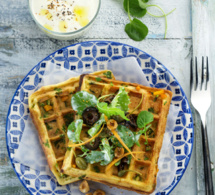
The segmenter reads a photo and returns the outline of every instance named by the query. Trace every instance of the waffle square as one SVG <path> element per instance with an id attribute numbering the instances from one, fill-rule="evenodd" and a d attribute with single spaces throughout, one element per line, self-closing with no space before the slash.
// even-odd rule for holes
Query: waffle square
<path id="1" fill-rule="evenodd" d="M 61 173 L 61 169 L 67 148 L 68 139 L 66 134 L 68 125 L 74 120 L 76 116 L 76 112 L 72 109 L 71 104 L 71 96 L 77 92 L 82 81 L 83 75 L 81 76 L 72 78 L 64 82 L 54 85 L 46 86 L 42 87 L 37 91 L 32 94 L 29 98 L 29 108 L 30 112 L 33 122 L 37 129 L 39 137 L 40 142 L 48 162 L 48 164 L 52 172 L 55 176 L 59 184 L 64 185 L 81 179 Z M 103 70 L 105 71 L 100 71 L 92 73 L 97 76 L 104 77 L 108 73 L 113 79 L 114 77 L 111 71 Z"/>
<path id="2" fill-rule="evenodd" d="M 134 144 L 130 151 L 134 152 L 135 158 L 132 158 L 130 164 L 126 168 L 131 171 L 126 172 L 124 176 L 120 177 L 118 176 L 119 170 L 113 163 L 113 166 L 102 166 L 98 163 L 92 164 L 88 164 L 86 170 L 79 169 L 76 165 L 75 158 L 83 153 L 79 146 L 71 148 L 73 149 L 66 152 L 66 153 L 62 168 L 62 172 L 73 177 L 78 177 L 82 176 L 86 179 L 102 183 L 124 189 L 138 192 L 144 194 L 150 194 L 155 190 L 158 170 L 158 162 L 159 154 L 161 149 L 166 126 L 167 116 L 168 114 L 172 96 L 172 92 L 167 90 L 160 89 L 143 86 L 141 85 L 103 78 L 98 81 L 94 75 L 86 75 L 84 78 L 81 86 L 81 90 L 86 91 L 98 97 L 110 94 L 116 94 L 122 85 L 128 93 L 130 100 L 128 113 L 132 112 L 133 117 L 136 118 L 141 111 L 148 111 L 153 113 L 154 119 L 151 123 L 151 127 L 147 130 L 146 135 L 141 135 L 139 140 L 140 146 Z M 85 135 L 89 127 L 83 124 L 81 135 L 81 140 L 85 140 L 90 139 Z M 141 173 L 141 177 L 138 176 L 134 171 Z M 137 105 L 141 102 L 140 106 Z M 70 146 L 73 143 L 69 143 Z"/>

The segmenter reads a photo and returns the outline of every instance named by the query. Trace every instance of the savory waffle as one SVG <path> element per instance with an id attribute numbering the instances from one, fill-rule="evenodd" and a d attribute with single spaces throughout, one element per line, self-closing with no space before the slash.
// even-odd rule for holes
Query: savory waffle
<path id="1" fill-rule="evenodd" d="M 82 81 L 83 75 L 80 77 L 75 77 L 68 80 L 59 84 L 41 87 L 39 90 L 32 94 L 29 98 L 29 108 L 31 116 L 36 127 L 38 131 L 40 142 L 45 154 L 50 168 L 53 173 L 57 179 L 59 184 L 63 185 L 79 180 L 79 178 L 75 178 L 67 175 L 60 172 L 61 168 L 64 158 L 65 153 L 67 150 L 67 144 L 68 140 L 67 135 L 67 128 L 70 123 L 74 120 L 76 116 L 76 112 L 72 109 L 71 104 L 71 96 L 77 92 Z M 114 78 L 112 72 L 104 70 L 92 73 L 98 76 L 105 77 Z"/>
<path id="2" fill-rule="evenodd" d="M 87 168 L 83 170 L 77 167 L 75 159 L 80 155 L 84 156 L 80 146 L 74 147 L 70 150 L 67 150 L 62 168 L 62 172 L 73 177 L 78 177 L 82 176 L 86 179 L 95 181 L 120 188 L 146 194 L 153 192 L 156 186 L 156 181 L 158 169 L 158 162 L 159 154 L 162 146 L 164 131 L 165 133 L 166 122 L 172 96 L 172 92 L 167 90 L 152 88 L 132 83 L 130 83 L 114 80 L 104 78 L 98 79 L 93 75 L 86 75 L 83 80 L 81 87 L 81 90 L 86 91 L 96 96 L 97 98 L 108 94 L 116 94 L 119 90 L 119 88 L 123 86 L 128 93 L 130 101 L 128 113 L 132 113 L 132 117 L 136 119 L 138 115 L 141 111 L 148 111 L 152 113 L 154 117 L 150 127 L 146 132 L 146 135 L 141 135 L 139 140 L 140 146 L 135 144 L 131 149 L 135 158 L 131 158 L 130 165 L 125 165 L 127 170 L 132 170 L 126 172 L 123 176 L 119 176 L 119 167 L 115 166 L 115 157 L 110 165 L 102 166 L 98 163 L 92 164 L 88 163 Z M 86 132 L 90 128 L 83 123 L 82 131 L 80 137 L 83 142 L 89 139 Z M 134 129 L 131 126 L 132 131 L 138 131 L 138 128 Z M 70 141 L 69 146 L 73 145 L 72 141 Z"/>

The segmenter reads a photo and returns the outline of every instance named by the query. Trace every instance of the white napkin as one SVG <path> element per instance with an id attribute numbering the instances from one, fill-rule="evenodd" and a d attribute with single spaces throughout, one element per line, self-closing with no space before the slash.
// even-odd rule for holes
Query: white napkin
<path id="1" fill-rule="evenodd" d="M 174 178 L 176 170 L 176 160 L 172 146 L 170 141 L 172 136 L 172 130 L 174 129 L 175 125 L 176 118 L 178 114 L 179 109 L 176 107 L 171 105 L 167 121 L 167 125 L 165 133 L 162 147 L 158 163 L 159 170 L 157 178 L 157 186 L 155 191 L 153 194 L 163 190 L 171 184 Z M 19 162 L 35 170 L 47 170 L 48 167 L 46 159 L 39 142 L 37 131 L 34 126 L 30 117 L 29 117 L 25 127 L 19 147 L 15 155 L 14 160 Z M 117 80 L 136 83 L 149 86 L 148 82 L 139 65 L 135 57 L 130 57 L 108 62 L 107 66 L 99 64 L 97 70 L 101 70 L 108 69 L 112 71 L 115 76 Z M 58 83 L 87 72 L 93 72 L 89 70 L 70 71 L 54 64 L 50 63 L 51 64 L 47 64 L 45 72 L 42 81 L 38 87 L 39 88 L 46 85 L 52 85 Z M 114 188 L 108 188 L 108 194 L 116 194 L 117 189 L 120 194 L 130 194 L 128 195 L 137 194 L 134 192 L 129 192 L 125 190 L 121 190 Z M 93 182 L 91 186 L 92 189 L 107 188 L 105 185 L 98 183 Z"/>

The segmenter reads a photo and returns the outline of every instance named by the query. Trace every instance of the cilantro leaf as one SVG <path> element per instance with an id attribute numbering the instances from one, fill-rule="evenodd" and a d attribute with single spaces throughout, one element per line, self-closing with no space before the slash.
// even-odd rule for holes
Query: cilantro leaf
<path id="1" fill-rule="evenodd" d="M 94 127 L 91 127 L 88 131 L 88 133 L 92 138 L 95 134 L 96 136 L 97 131 L 98 132 L 102 125 L 105 121 L 104 114 L 102 114 L 100 118 L 93 126 Z"/>
<path id="2" fill-rule="evenodd" d="M 127 147 L 131 148 L 134 145 L 135 141 L 134 135 L 132 131 L 123 125 L 118 125 L 117 129 L 116 130 L 118 134 L 122 140 L 127 146 Z M 123 147 L 119 141 L 118 140 L 118 139 L 113 136 L 112 138 L 111 136 L 111 140 L 113 144 L 119 147 Z"/>
<path id="3" fill-rule="evenodd" d="M 125 11 L 128 12 L 130 12 L 131 15 L 135 17 L 143 17 L 146 13 L 147 12 L 145 8 L 144 10 L 142 7 L 141 8 L 138 0 L 124 0 L 124 3 L 123 3 Z M 129 9 L 128 7 L 129 5 Z"/>
<path id="4" fill-rule="evenodd" d="M 99 112 L 103 113 L 109 118 L 114 115 L 120 115 L 123 119 L 128 120 L 129 120 L 125 115 L 125 114 L 121 109 L 112 107 L 109 107 L 107 103 L 103 102 L 98 102 L 97 105 Z"/>
<path id="5" fill-rule="evenodd" d="M 82 111 L 83 112 L 85 108 L 93 106 L 96 106 L 97 100 L 97 99 L 94 95 L 89 93 L 85 91 L 80 91 L 78 92 L 72 96 L 71 101 L 72 108 L 76 111 L 77 111 L 79 115 L 82 115 Z"/>
<path id="6" fill-rule="evenodd" d="M 82 141 L 80 139 L 81 130 L 82 130 L 83 121 L 82 119 L 78 119 L 78 120 L 72 122 L 68 127 L 67 135 L 70 141 L 71 139 L 74 143 Z"/>
<path id="7" fill-rule="evenodd" d="M 128 95 L 128 92 L 126 92 L 124 87 L 120 87 L 119 91 L 112 101 L 110 106 L 113 107 L 119 108 L 120 109 L 125 112 L 128 111 L 128 106 L 130 102 L 130 99 Z"/>
<path id="8" fill-rule="evenodd" d="M 143 128 L 144 127 L 148 124 L 154 120 L 153 114 L 147 111 L 141 111 L 138 115 L 137 120 L 137 124 L 139 128 Z"/>

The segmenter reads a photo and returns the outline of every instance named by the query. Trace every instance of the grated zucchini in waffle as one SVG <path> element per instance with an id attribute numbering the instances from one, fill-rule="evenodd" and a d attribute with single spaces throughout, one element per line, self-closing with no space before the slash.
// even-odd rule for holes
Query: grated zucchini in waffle
<path id="1" fill-rule="evenodd" d="M 29 108 L 31 116 L 36 127 L 38 131 L 39 137 L 40 142 L 43 149 L 48 162 L 48 164 L 52 172 L 55 176 L 59 184 L 63 185 L 79 180 L 81 178 L 70 176 L 60 172 L 62 166 L 65 154 L 67 150 L 67 145 L 68 141 L 67 134 L 67 128 L 71 122 L 75 120 L 76 116 L 76 111 L 74 111 L 71 105 L 71 97 L 78 91 L 82 81 L 83 76 L 72 78 L 64 82 L 55 85 L 45 86 L 40 89 L 34 93 L 29 97 Z M 101 77 L 105 77 L 114 78 L 112 71 L 102 71 L 94 72 L 93 74 Z"/>
<path id="2" fill-rule="evenodd" d="M 71 101 L 73 109 L 77 111 L 79 117 L 69 125 L 67 133 L 69 139 L 68 146 L 61 170 L 64 174 L 74 177 L 80 177 L 124 189 L 135 191 L 139 193 L 146 194 L 152 193 L 155 189 L 158 169 L 158 161 L 159 155 L 162 145 L 164 132 L 165 132 L 167 117 L 173 92 L 167 90 L 148 87 L 136 84 L 103 78 L 99 78 L 93 75 L 85 75 L 79 91 L 72 97 Z"/>

